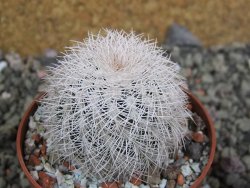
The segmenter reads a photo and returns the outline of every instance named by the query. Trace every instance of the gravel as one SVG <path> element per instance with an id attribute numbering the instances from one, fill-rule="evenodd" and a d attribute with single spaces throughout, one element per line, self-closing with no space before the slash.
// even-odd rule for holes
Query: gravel
<path id="1" fill-rule="evenodd" d="M 247 187 L 250 182 L 250 149 L 249 145 L 250 139 L 250 89 L 249 85 L 250 81 L 250 45 L 237 43 L 227 46 L 219 46 L 208 48 L 204 48 L 200 46 L 191 46 L 187 45 L 177 46 L 171 46 L 164 45 L 164 48 L 171 53 L 171 58 L 180 64 L 182 75 L 186 77 L 190 89 L 205 105 L 214 120 L 217 137 L 217 148 L 214 162 L 211 173 L 204 183 L 204 187 L 213 187 L 217 188 L 222 187 L 242 188 Z M 0 187 L 30 187 L 19 166 L 16 155 L 15 140 L 18 124 L 25 109 L 37 92 L 40 82 L 38 77 L 43 65 L 52 62 L 56 62 L 52 52 L 37 58 L 30 58 L 23 59 L 17 54 L 11 53 L 5 54 L 0 51 L 0 65 L 1 69 L 0 74 L 0 174 Z M 169 187 L 172 186 L 170 181 L 168 183 Z"/>
<path id="2" fill-rule="evenodd" d="M 208 48 L 186 46 L 172 47 L 165 45 L 165 49 L 172 54 L 170 58 L 180 63 L 182 75 L 186 77 L 190 89 L 205 105 L 212 117 L 215 125 L 217 137 L 217 147 L 216 154 L 211 174 L 207 179 L 205 185 L 212 187 L 231 187 L 235 188 L 240 187 L 247 187 L 250 182 L 249 178 L 250 170 L 249 166 L 250 162 L 250 149 L 249 145 L 250 139 L 250 89 L 249 85 L 250 81 L 250 45 L 235 43 L 228 46 L 219 46 Z"/>

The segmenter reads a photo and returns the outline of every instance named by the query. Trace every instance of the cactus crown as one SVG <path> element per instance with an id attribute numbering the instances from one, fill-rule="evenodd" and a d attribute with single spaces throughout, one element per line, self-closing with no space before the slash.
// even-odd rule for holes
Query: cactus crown
<path id="1" fill-rule="evenodd" d="M 167 57 L 163 56 L 164 51 L 149 40 L 143 39 L 141 35 L 113 30 L 105 30 L 103 35 L 96 35 L 89 34 L 88 38 L 82 42 L 77 42 L 75 46 L 70 48 L 56 67 L 50 67 L 48 76 L 46 77 L 47 85 L 47 94 L 41 102 L 40 109 L 43 113 L 48 149 L 54 160 L 67 160 L 83 170 L 88 176 L 96 177 L 104 181 L 128 179 L 135 175 L 147 175 L 150 170 L 157 168 L 165 168 L 173 154 L 183 142 L 187 129 L 187 118 L 190 114 L 186 108 L 187 98 L 181 87 L 184 83 L 183 79 L 178 73 L 178 66 Z"/>

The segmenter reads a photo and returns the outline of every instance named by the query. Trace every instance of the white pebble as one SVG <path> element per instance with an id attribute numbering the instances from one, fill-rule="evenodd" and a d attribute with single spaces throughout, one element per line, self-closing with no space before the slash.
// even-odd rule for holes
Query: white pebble
<path id="1" fill-rule="evenodd" d="M 162 179 L 159 185 L 159 188 L 165 188 L 167 183 L 167 180 L 166 179 Z"/>
<path id="2" fill-rule="evenodd" d="M 83 187 L 86 187 L 87 183 L 87 178 L 83 178 L 81 181 L 80 185 Z"/>
<path id="3" fill-rule="evenodd" d="M 45 163 L 44 165 L 45 171 L 50 173 L 55 174 L 55 170 L 53 169 L 49 163 Z"/>
<path id="4" fill-rule="evenodd" d="M 191 166 L 192 170 L 196 173 L 200 173 L 201 171 L 199 165 L 199 163 L 195 163 L 191 164 Z"/>
<path id="5" fill-rule="evenodd" d="M 89 188 L 97 188 L 98 187 L 96 183 L 92 182 L 94 183 L 90 183 L 89 185 Z"/>
<path id="6" fill-rule="evenodd" d="M 11 96 L 11 94 L 5 91 L 1 94 L 1 98 L 4 99 L 9 99 Z"/>
<path id="7" fill-rule="evenodd" d="M 31 176 L 35 179 L 33 180 L 37 180 L 36 181 L 39 179 L 38 172 L 37 171 L 30 171 Z"/>
<path id="8" fill-rule="evenodd" d="M 189 163 L 193 163 L 193 159 L 189 159 Z"/>
<path id="9" fill-rule="evenodd" d="M 139 188 L 139 187 L 133 184 L 132 183 L 132 188 Z"/>
<path id="10" fill-rule="evenodd" d="M 34 167 L 36 169 L 34 170 L 41 171 L 43 168 L 43 164 L 39 164 L 41 165 L 38 165 Z"/>
<path id="11" fill-rule="evenodd" d="M 6 68 L 7 66 L 7 65 L 6 61 L 0 61 L 0 72 Z"/>
<path id="12" fill-rule="evenodd" d="M 150 188 L 150 186 L 148 185 L 140 184 L 139 188 Z"/>
<path id="13" fill-rule="evenodd" d="M 30 116 L 29 121 L 29 127 L 32 131 L 33 130 L 36 128 L 37 124 L 34 120 L 32 116 Z"/>
<path id="14" fill-rule="evenodd" d="M 132 188 L 132 186 L 133 184 L 127 181 L 128 182 L 126 182 L 124 187 L 127 188 Z"/>
<path id="15" fill-rule="evenodd" d="M 183 165 L 181 168 L 182 173 L 184 177 L 188 176 L 192 174 L 192 171 L 189 165 Z"/>
<path id="16" fill-rule="evenodd" d="M 62 173 L 58 170 L 57 169 L 55 174 L 57 181 L 58 185 L 64 184 L 62 183 L 66 180 L 65 179 Z"/>

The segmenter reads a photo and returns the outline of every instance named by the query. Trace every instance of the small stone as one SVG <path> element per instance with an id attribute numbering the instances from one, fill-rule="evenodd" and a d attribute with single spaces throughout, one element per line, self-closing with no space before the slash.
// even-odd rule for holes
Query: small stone
<path id="1" fill-rule="evenodd" d="M 168 166 L 166 170 L 163 170 L 161 176 L 162 174 L 162 177 L 169 180 L 173 180 L 177 179 L 177 175 L 181 172 L 180 168 L 177 167 L 173 165 L 174 166 Z"/>
<path id="2" fill-rule="evenodd" d="M 230 156 L 237 156 L 236 150 L 232 147 L 224 147 L 221 152 L 221 156 L 222 158 L 226 158 Z"/>
<path id="3" fill-rule="evenodd" d="M 127 181 L 128 182 L 126 182 L 124 187 L 127 188 L 132 188 L 132 186 L 133 184 Z"/>
<path id="4" fill-rule="evenodd" d="M 188 176 L 192 175 L 192 171 L 189 165 L 183 165 L 181 168 L 182 175 L 185 177 Z"/>
<path id="5" fill-rule="evenodd" d="M 22 70 L 23 70 L 24 67 L 23 66 L 22 60 L 19 54 L 12 52 L 13 53 L 9 53 L 5 55 L 5 57 L 7 61 L 12 69 L 17 71 Z"/>
<path id="6" fill-rule="evenodd" d="M 194 140 L 196 142 L 200 143 L 204 142 L 204 137 L 205 139 L 203 132 L 201 131 L 196 131 L 198 132 L 194 132 L 192 135 L 192 140 Z"/>
<path id="7" fill-rule="evenodd" d="M 54 168 L 53 169 L 49 163 L 45 163 L 44 166 L 45 171 L 50 173 L 55 174 L 55 172 L 56 172 Z"/>
<path id="8" fill-rule="evenodd" d="M 198 38 L 193 35 L 188 29 L 182 26 L 175 23 L 174 24 L 173 23 L 169 29 L 168 34 L 168 36 L 166 42 L 167 45 L 174 46 L 181 46 L 185 45 L 192 46 L 198 46 L 198 47 L 202 46 L 202 45 Z"/>
<path id="9" fill-rule="evenodd" d="M 181 186 L 184 185 L 185 179 L 184 181 L 184 177 L 181 173 L 179 174 L 178 175 L 177 180 L 177 184 Z"/>
<path id="10" fill-rule="evenodd" d="M 148 184 L 152 187 L 152 186 L 157 185 L 161 182 L 160 173 L 156 171 L 155 171 L 150 174 L 149 175 L 147 180 Z"/>
<path id="11" fill-rule="evenodd" d="M 192 170 L 196 173 L 200 173 L 201 171 L 200 166 L 199 168 L 199 163 L 192 163 L 190 166 Z"/>
<path id="12" fill-rule="evenodd" d="M 118 186 L 116 182 L 105 182 L 101 184 L 101 187 L 104 188 L 118 188 Z"/>
<path id="13" fill-rule="evenodd" d="M 150 186 L 149 185 L 141 184 L 140 184 L 139 188 L 150 188 Z"/>
<path id="14" fill-rule="evenodd" d="M 159 185 L 159 188 L 165 188 L 167 183 L 167 179 L 162 179 Z"/>
<path id="15" fill-rule="evenodd" d="M 203 148 L 201 144 L 200 143 L 192 142 L 186 146 L 187 153 L 189 157 L 193 159 L 194 161 L 198 161 L 200 158 L 201 157 Z"/>
<path id="16" fill-rule="evenodd" d="M 141 183 L 141 182 L 140 178 L 132 177 L 130 181 L 133 185 L 139 186 Z"/>
<path id="17" fill-rule="evenodd" d="M 34 166 L 39 166 L 41 163 L 40 159 L 36 156 L 34 155 L 30 155 L 29 159 L 28 164 Z"/>
<path id="18" fill-rule="evenodd" d="M 43 164 L 41 162 L 41 164 L 34 167 L 35 170 L 37 171 L 41 171 L 43 168 Z"/>
<path id="19" fill-rule="evenodd" d="M 38 172 L 36 171 L 30 171 L 30 173 L 33 178 L 33 179 L 37 181 L 39 179 Z"/>
<path id="20" fill-rule="evenodd" d="M 62 173 L 58 170 L 56 170 L 55 174 L 57 181 L 58 185 L 60 185 L 64 183 L 65 179 Z"/>
<path id="21" fill-rule="evenodd" d="M 40 135 L 38 134 L 34 134 L 33 133 L 32 138 L 35 142 L 37 144 L 39 144 L 41 141 L 42 140 Z"/>
<path id="22" fill-rule="evenodd" d="M 228 173 L 240 173 L 245 172 L 246 169 L 244 165 L 241 161 L 238 156 L 230 156 L 232 157 L 227 157 L 221 158 L 220 163 L 220 165 L 222 169 L 223 170 Z M 244 162 L 244 157 L 242 158 L 243 162 Z"/>
<path id="23" fill-rule="evenodd" d="M 203 82 L 206 83 L 213 83 L 214 79 L 213 81 L 213 77 L 209 74 L 203 74 L 202 79 Z"/>
<path id="24" fill-rule="evenodd" d="M 41 155 L 44 156 L 46 155 L 46 145 L 47 144 L 43 143 L 40 149 L 41 151 Z"/>
<path id="25" fill-rule="evenodd" d="M 31 131 L 35 129 L 37 126 L 37 124 L 34 120 L 32 116 L 31 116 L 29 120 L 29 127 Z"/>
<path id="26" fill-rule="evenodd" d="M 34 150 L 34 155 L 38 157 L 40 157 L 40 152 L 41 154 L 40 148 L 39 150 L 38 148 Z"/>
<path id="27" fill-rule="evenodd" d="M 0 74 L 7 66 L 7 65 L 6 61 L 0 61 Z"/>
<path id="28" fill-rule="evenodd" d="M 38 173 L 39 179 L 41 180 L 42 186 L 42 187 L 47 188 L 52 188 L 54 185 L 56 181 L 56 180 L 45 173 L 46 172 L 41 171 L 39 172 Z"/>
<path id="29" fill-rule="evenodd" d="M 7 186 L 7 183 L 5 179 L 3 178 L 5 177 L 0 177 L 0 187 L 4 187 L 3 188 Z"/>
<path id="30" fill-rule="evenodd" d="M 1 94 L 1 98 L 5 100 L 11 98 L 11 94 L 5 91 Z"/>
<path id="31" fill-rule="evenodd" d="M 245 155 L 242 159 L 244 164 L 245 164 L 247 169 L 250 170 L 250 155 Z"/>
<path id="32" fill-rule="evenodd" d="M 86 188 L 87 184 L 87 178 L 83 178 L 80 183 L 81 187 L 82 187 Z"/>
<path id="33" fill-rule="evenodd" d="M 249 132 L 250 130 L 250 119 L 248 118 L 241 118 L 243 119 L 238 119 L 236 122 L 236 124 L 241 131 L 244 132 Z"/>
<path id="34" fill-rule="evenodd" d="M 167 184 L 167 188 L 175 188 L 176 184 L 176 181 L 174 180 L 169 180 Z"/>
<path id="35" fill-rule="evenodd" d="M 209 185 L 210 184 L 212 188 L 219 188 L 220 186 L 220 180 L 214 177 L 209 177 L 208 180 Z"/>

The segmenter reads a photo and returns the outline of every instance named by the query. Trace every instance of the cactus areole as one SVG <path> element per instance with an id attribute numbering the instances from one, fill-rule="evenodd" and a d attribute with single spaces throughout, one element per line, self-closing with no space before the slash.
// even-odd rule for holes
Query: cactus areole
<path id="1" fill-rule="evenodd" d="M 74 47 L 70 47 L 63 57 L 59 62 L 58 66 L 49 68 L 48 75 L 45 79 L 47 83 L 46 95 L 40 102 L 39 108 L 43 113 L 44 125 L 46 133 L 48 152 L 52 160 L 67 160 L 88 175 L 105 181 L 109 181 L 129 179 L 133 176 L 147 176 L 149 171 L 166 168 L 175 151 L 182 146 L 187 132 L 187 118 L 191 116 L 187 107 L 188 95 L 182 90 L 185 80 L 179 75 L 179 66 L 170 59 L 161 48 L 157 47 L 156 43 L 135 34 L 112 30 L 105 30 L 96 35 L 89 34 L 89 37 L 82 42 L 77 42 Z"/>

